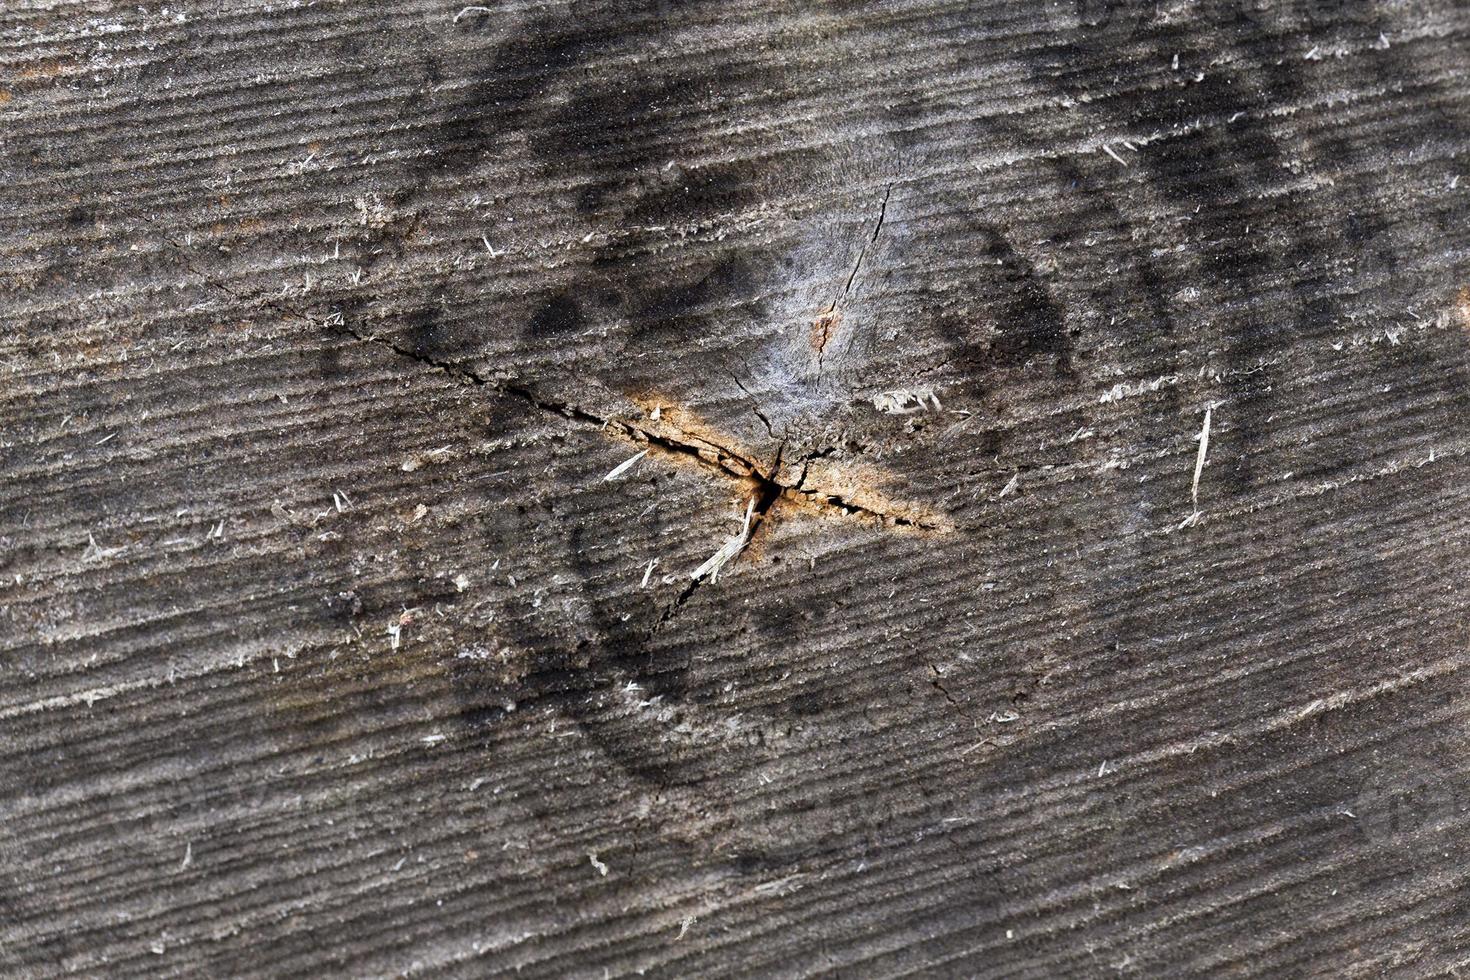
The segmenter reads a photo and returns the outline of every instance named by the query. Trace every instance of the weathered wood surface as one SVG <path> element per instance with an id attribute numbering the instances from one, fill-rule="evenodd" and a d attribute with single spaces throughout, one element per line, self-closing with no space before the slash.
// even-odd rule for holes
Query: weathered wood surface
<path id="1" fill-rule="evenodd" d="M 0 9 L 0 652 L 0 964 L 8 975 L 464 974 L 603 975 L 1440 975 L 1470 960 L 1466 666 L 1470 256 L 1470 8 L 1453 0 L 1130 6 L 982 2 L 460 3 L 11 2 Z M 750 541 L 713 582 L 691 580 L 755 501 Z M 1194 502 L 1195 460 L 1208 409 L 1211 432 Z"/>

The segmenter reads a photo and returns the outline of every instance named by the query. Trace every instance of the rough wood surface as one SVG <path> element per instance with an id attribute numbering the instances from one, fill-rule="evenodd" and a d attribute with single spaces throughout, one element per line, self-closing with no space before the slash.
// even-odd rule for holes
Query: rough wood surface
<path id="1" fill-rule="evenodd" d="M 1470 962 L 1466 665 L 1470 375 L 1470 9 L 1456 0 L 1120 5 L 971 0 L 451 3 L 11 0 L 0 13 L 0 965 L 7 975 L 462 975 L 1437 976 Z M 691 575 L 723 548 L 719 576 Z"/>

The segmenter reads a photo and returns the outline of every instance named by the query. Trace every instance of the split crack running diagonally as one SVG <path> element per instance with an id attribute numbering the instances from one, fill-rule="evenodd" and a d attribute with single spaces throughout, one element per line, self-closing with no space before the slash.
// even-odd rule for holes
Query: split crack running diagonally
<path id="1" fill-rule="evenodd" d="M 672 619 L 705 580 L 713 580 L 719 568 L 743 553 L 760 530 L 769 514 L 782 499 L 805 504 L 828 516 L 862 516 L 889 527 L 928 531 L 944 530 L 944 526 L 913 516 L 888 512 L 847 499 L 841 494 L 805 484 L 810 462 L 827 454 L 822 449 L 810 452 L 800 460 L 801 473 L 793 483 L 784 483 L 778 478 L 787 442 L 783 439 L 768 472 L 755 461 L 723 445 L 665 423 L 678 434 L 672 437 L 623 419 L 605 417 L 569 402 L 547 399 L 520 382 L 495 382 L 467 367 L 421 353 L 375 334 L 365 333 L 351 326 L 339 310 L 320 320 L 277 299 L 259 299 L 261 305 L 284 317 L 296 319 L 365 345 L 376 346 L 447 375 L 461 384 L 519 398 L 533 408 L 620 435 L 626 442 L 639 443 L 691 459 L 730 478 L 753 484 L 742 532 L 717 553 L 718 560 L 697 571 L 650 630 L 651 635 Z M 185 268 L 209 286 L 240 302 L 248 302 L 248 298 L 194 266 L 185 247 L 169 238 L 165 243 L 181 255 Z M 892 187 L 887 187 L 873 231 L 849 277 L 842 296 L 850 290 L 870 244 L 876 242 L 884 220 Z M 774 437 L 772 426 L 757 405 L 754 411 Z M 742 390 L 755 402 L 755 396 L 741 383 Z"/>

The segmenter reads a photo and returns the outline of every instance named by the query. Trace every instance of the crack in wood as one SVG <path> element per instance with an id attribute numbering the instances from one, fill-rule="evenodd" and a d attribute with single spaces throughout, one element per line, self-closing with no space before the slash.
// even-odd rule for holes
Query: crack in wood
<path id="1" fill-rule="evenodd" d="M 758 399 L 733 371 L 728 371 L 731 379 L 751 401 L 753 414 L 761 421 L 769 437 L 775 439 L 774 429 L 768 417 L 760 409 Z"/>
<path id="2" fill-rule="evenodd" d="M 677 437 L 666 435 L 625 420 L 601 416 L 572 403 L 548 399 L 520 382 L 494 382 L 470 369 L 417 352 L 381 337 L 364 333 L 350 326 L 339 312 L 319 324 L 339 331 L 356 342 L 383 347 L 400 356 L 439 371 L 464 384 L 518 397 L 534 408 L 621 435 L 626 441 L 641 442 L 674 455 L 687 457 L 730 478 L 754 482 L 750 521 L 738 550 L 729 558 L 733 561 L 746 551 L 782 499 L 805 504 L 823 513 L 867 517 L 889 527 L 927 531 L 946 530 L 940 524 L 863 505 L 834 492 L 805 485 L 811 460 L 827 455 L 828 450 L 811 451 L 800 460 L 802 471 L 795 484 L 782 483 L 778 478 L 787 442 L 781 442 L 770 470 L 765 472 L 752 458 L 702 436 L 679 429 Z M 646 632 L 649 640 L 673 620 L 707 579 L 695 575 Z"/>
<path id="3" fill-rule="evenodd" d="M 756 461 L 718 442 L 664 423 L 679 433 L 675 438 L 623 419 L 605 417 L 569 402 L 547 399 L 522 383 L 492 381 L 467 368 L 422 354 L 378 336 L 362 333 L 335 315 L 322 325 L 337 328 L 355 341 L 384 347 L 399 355 L 435 369 L 468 384 L 521 398 L 534 408 L 621 434 L 628 441 L 643 442 L 672 454 L 689 457 L 732 478 L 755 481 L 758 495 L 770 491 L 772 495 L 768 508 L 784 495 L 807 501 L 821 509 L 868 517 L 893 526 L 926 530 L 943 530 L 942 525 L 904 514 L 892 513 L 853 501 L 836 492 L 805 485 L 808 462 L 827 454 L 816 450 L 802 457 L 803 471 L 797 482 L 788 485 L 777 478 L 785 445 L 784 441 L 770 470 L 764 470 Z"/>
<path id="4" fill-rule="evenodd" d="M 891 527 L 932 531 L 945 530 L 940 524 L 863 505 L 836 493 L 805 485 L 811 461 L 829 455 L 830 449 L 813 450 L 800 459 L 801 473 L 793 484 L 782 483 L 777 477 L 787 443 L 783 439 L 768 473 L 748 457 L 710 439 L 679 429 L 677 439 L 625 420 L 601 416 L 572 403 L 547 399 L 526 385 L 514 382 L 496 383 L 469 368 L 426 355 L 379 336 L 354 329 L 339 310 L 321 320 L 274 300 L 263 299 L 260 304 L 280 315 L 339 332 L 355 342 L 382 347 L 399 356 L 448 375 L 460 383 L 518 397 L 536 409 L 620 434 L 628 441 L 641 442 L 675 455 L 688 457 L 731 478 L 755 481 L 755 494 L 750 523 L 741 545 L 731 560 L 744 553 L 778 503 L 784 498 L 813 506 L 820 512 L 836 511 L 843 516 L 862 516 Z M 197 269 L 182 244 L 165 238 L 168 245 L 180 253 L 185 268 L 208 285 L 243 303 L 246 297 Z M 650 638 L 669 622 L 696 592 L 704 579 L 695 576 L 649 630 Z M 841 298 L 833 301 L 830 313 L 850 289 L 869 246 L 878 240 L 892 188 L 888 185 L 873 232 L 850 276 Z M 752 410 L 773 438 L 775 431 L 756 403 Z M 736 384 L 755 403 L 755 395 L 731 373 Z"/>
<path id="5" fill-rule="evenodd" d="M 893 186 L 890 182 L 886 187 L 876 222 L 869 240 L 864 243 L 845 283 L 842 291 L 816 319 L 813 324 L 813 341 L 818 357 L 818 378 L 822 374 L 826 347 L 840 325 L 843 317 L 839 308 L 846 300 L 851 291 L 870 248 L 876 243 L 884 223 Z"/>

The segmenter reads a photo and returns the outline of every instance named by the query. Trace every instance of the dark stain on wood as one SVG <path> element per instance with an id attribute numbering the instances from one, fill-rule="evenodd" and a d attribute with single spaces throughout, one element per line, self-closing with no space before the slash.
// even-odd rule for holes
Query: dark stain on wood
<path id="1" fill-rule="evenodd" d="M 0 92 L 4 335 L 0 344 L 0 969 L 9 974 L 987 975 L 1439 975 L 1463 967 L 1466 918 L 1465 549 L 1470 280 L 1466 10 L 1454 4 L 1235 4 L 1166 12 L 1138 4 L 571 2 L 469 6 L 407 4 L 7 11 L 17 41 Z M 734 540 L 717 580 L 693 573 Z M 1193 477 L 1207 410 L 1211 429 L 1196 495 Z"/>

